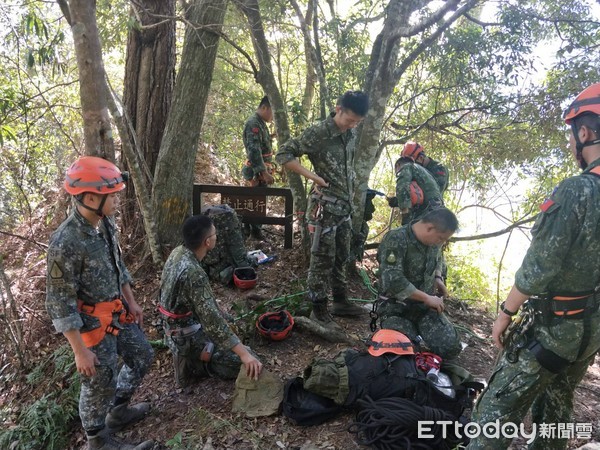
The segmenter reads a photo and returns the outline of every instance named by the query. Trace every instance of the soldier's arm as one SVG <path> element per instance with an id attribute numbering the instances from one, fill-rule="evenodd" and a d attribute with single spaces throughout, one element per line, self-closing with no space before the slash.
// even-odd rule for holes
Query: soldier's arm
<path id="1" fill-rule="evenodd" d="M 410 191 L 410 184 L 413 178 L 411 169 L 409 165 L 404 165 L 397 174 L 396 183 L 396 191 L 397 205 L 401 210 L 405 210 L 411 208 Z"/>
<path id="2" fill-rule="evenodd" d="M 62 332 L 67 339 L 73 351 L 77 370 L 82 375 L 90 377 L 94 376 L 96 373 L 95 365 L 99 364 L 99 361 L 95 353 L 88 349 L 83 342 L 80 331 L 75 329 Z"/>
<path id="3" fill-rule="evenodd" d="M 406 243 L 404 239 L 396 233 L 392 232 L 387 235 L 381 243 L 378 252 L 378 259 L 380 263 L 380 292 L 382 295 L 402 300 L 411 296 L 417 290 L 415 286 L 409 281 L 404 272 L 404 255 L 406 251 Z"/>

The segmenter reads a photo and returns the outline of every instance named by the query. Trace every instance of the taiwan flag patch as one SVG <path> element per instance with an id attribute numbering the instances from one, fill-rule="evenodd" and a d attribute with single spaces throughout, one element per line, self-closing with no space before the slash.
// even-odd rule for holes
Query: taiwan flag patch
<path id="1" fill-rule="evenodd" d="M 547 198 L 539 207 L 542 212 L 545 212 L 555 204 L 555 202 L 552 198 L 557 189 L 556 187 L 555 187 L 550 198 Z"/>
<path id="2" fill-rule="evenodd" d="M 252 128 L 252 132 L 255 134 L 258 134 L 259 132 L 259 128 L 255 127 L 256 128 Z"/>

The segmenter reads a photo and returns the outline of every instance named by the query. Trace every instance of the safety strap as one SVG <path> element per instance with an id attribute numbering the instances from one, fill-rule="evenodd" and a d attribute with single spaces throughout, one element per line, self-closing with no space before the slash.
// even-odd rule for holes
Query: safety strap
<path id="1" fill-rule="evenodd" d="M 585 174 L 591 174 L 600 177 L 600 166 L 597 166 L 593 168 L 588 172 Z"/>
<path id="2" fill-rule="evenodd" d="M 169 311 L 165 309 L 162 305 L 158 305 L 158 311 L 162 314 L 169 318 L 174 319 L 181 319 L 189 317 L 193 314 L 192 313 L 191 310 L 183 314 L 177 314 Z"/>
<path id="3" fill-rule="evenodd" d="M 310 195 L 312 199 L 318 200 L 330 203 L 335 205 L 336 204 L 341 202 L 348 203 L 349 203 L 347 200 L 341 199 L 334 196 L 328 195 L 321 193 L 314 192 Z"/>
<path id="4" fill-rule="evenodd" d="M 350 216 L 346 216 L 348 217 L 344 217 L 341 221 L 334 225 L 329 227 L 323 228 L 322 227 L 320 235 L 326 234 L 332 231 L 334 231 L 340 226 L 344 223 L 352 219 L 351 218 Z M 313 224 L 308 224 L 308 229 L 310 233 L 314 233 L 317 227 Z"/>
<path id="5" fill-rule="evenodd" d="M 532 340 L 527 347 L 534 356 L 540 365 L 554 374 L 558 374 L 571 364 L 570 362 L 551 351 L 544 348 L 537 340 Z"/>
<path id="6" fill-rule="evenodd" d="M 165 335 L 169 337 L 184 337 L 189 336 L 194 334 L 198 331 L 202 329 L 202 324 L 197 323 L 190 326 L 181 328 L 171 329 L 165 331 Z"/>
<path id="7" fill-rule="evenodd" d="M 100 321 L 100 326 L 92 330 L 81 332 L 81 336 L 85 345 L 89 348 L 99 344 L 104 338 L 106 334 L 117 336 L 122 328 L 123 324 L 133 323 L 134 319 L 133 315 L 129 314 L 120 299 L 92 304 L 85 304 L 82 300 L 77 300 L 77 305 L 78 311 L 87 315 L 95 317 Z"/>

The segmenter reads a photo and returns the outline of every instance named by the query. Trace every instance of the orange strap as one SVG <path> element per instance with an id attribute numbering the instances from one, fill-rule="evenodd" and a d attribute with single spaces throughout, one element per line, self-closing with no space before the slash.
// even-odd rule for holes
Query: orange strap
<path id="1" fill-rule="evenodd" d="M 83 332 L 81 334 L 84 344 L 89 348 L 99 344 L 107 333 L 116 336 L 119 334 L 120 328 L 113 322 L 114 318 L 114 314 L 118 314 L 118 320 L 119 324 L 128 324 L 134 322 L 134 317 L 128 313 L 120 299 L 92 304 L 86 304 L 81 300 L 77 299 L 77 306 L 79 312 L 98 318 L 100 322 L 100 326 L 92 330 Z"/>
<path id="2" fill-rule="evenodd" d="M 554 314 L 558 316 L 568 316 L 578 314 L 584 311 L 584 309 L 576 309 L 578 310 L 558 311 L 554 311 Z M 557 301 L 569 301 L 581 299 L 589 297 L 589 295 L 585 295 L 583 296 L 572 297 L 562 296 L 556 296 L 552 298 L 552 300 Z"/>

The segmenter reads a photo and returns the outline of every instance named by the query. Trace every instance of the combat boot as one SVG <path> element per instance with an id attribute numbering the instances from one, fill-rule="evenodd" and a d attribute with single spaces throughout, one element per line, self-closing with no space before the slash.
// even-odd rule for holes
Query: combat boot
<path id="1" fill-rule="evenodd" d="M 338 316 L 360 316 L 365 314 L 368 312 L 366 309 L 359 306 L 349 301 L 345 293 L 340 294 L 333 294 L 332 314 Z"/>
<path id="2" fill-rule="evenodd" d="M 126 403 L 121 404 L 112 408 L 107 415 L 105 421 L 106 427 L 110 428 L 113 431 L 118 431 L 131 424 L 138 422 L 146 415 L 150 408 L 150 404 L 146 402 L 143 402 L 130 406 Z"/>
<path id="3" fill-rule="evenodd" d="M 343 331 L 340 325 L 337 324 L 333 319 L 327 308 L 327 300 L 321 300 L 323 301 L 313 302 L 312 305 L 312 311 L 310 315 L 310 319 L 316 322 L 322 326 L 329 329 L 333 331 Z"/>
<path id="4" fill-rule="evenodd" d="M 154 445 L 153 441 L 149 440 L 143 442 L 137 445 L 129 444 L 118 439 L 111 433 L 109 429 L 105 427 L 105 428 L 95 435 L 91 436 L 87 435 L 88 443 L 88 450 L 144 450 L 151 449 Z"/>

